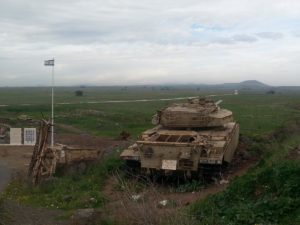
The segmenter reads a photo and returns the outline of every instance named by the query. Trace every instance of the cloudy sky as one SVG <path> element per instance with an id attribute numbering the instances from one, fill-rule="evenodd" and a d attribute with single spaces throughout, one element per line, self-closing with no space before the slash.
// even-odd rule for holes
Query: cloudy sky
<path id="1" fill-rule="evenodd" d="M 50 72 L 51 68 L 43 66 L 43 61 L 54 57 L 56 61 L 55 72 L 57 85 L 75 85 L 82 84 L 109 85 L 187 83 L 203 83 L 212 84 L 228 82 L 238 82 L 249 79 L 256 79 L 271 85 L 300 85 L 300 0 L 294 0 L 171 0 L 34 0 L 0 0 L 0 86 L 49 85 L 51 80 Z"/>

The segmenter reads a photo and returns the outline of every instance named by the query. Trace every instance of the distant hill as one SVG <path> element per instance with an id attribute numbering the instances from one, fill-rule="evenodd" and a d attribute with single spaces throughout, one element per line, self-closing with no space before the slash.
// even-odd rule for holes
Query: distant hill
<path id="1" fill-rule="evenodd" d="M 219 85 L 222 86 L 223 88 L 238 89 L 266 89 L 272 87 L 268 85 L 263 83 L 256 80 L 248 80 L 238 83 L 226 83 Z"/>
<path id="2" fill-rule="evenodd" d="M 184 88 L 199 88 L 202 90 L 236 90 L 234 89 L 241 90 L 263 90 L 263 91 L 274 87 L 268 85 L 256 80 L 248 80 L 237 83 L 233 83 L 213 84 L 214 85 L 208 84 L 167 84 L 169 83 L 157 85 L 159 84 L 149 85 L 131 85 L 111 86 L 104 86 L 102 87 L 109 88 L 118 88 L 122 87 L 141 88 L 149 88 L 154 87 L 165 88 L 176 87 L 177 89 Z M 98 86 L 86 84 L 83 84 L 78 87 L 84 88 L 85 87 L 96 87 Z"/>

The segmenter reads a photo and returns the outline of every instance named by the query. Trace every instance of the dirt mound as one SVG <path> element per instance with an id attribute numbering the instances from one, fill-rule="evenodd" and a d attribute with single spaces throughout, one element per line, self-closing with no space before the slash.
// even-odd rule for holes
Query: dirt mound
<path id="1" fill-rule="evenodd" d="M 55 136 L 55 142 L 71 146 L 76 146 L 93 148 L 98 149 L 105 149 L 115 147 L 121 147 L 127 144 L 129 142 L 122 140 L 116 140 L 112 138 L 92 136 L 87 134 L 61 134 Z"/>

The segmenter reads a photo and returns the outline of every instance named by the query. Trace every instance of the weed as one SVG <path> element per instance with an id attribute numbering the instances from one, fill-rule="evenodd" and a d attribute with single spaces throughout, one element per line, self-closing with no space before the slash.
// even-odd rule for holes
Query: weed
<path id="1" fill-rule="evenodd" d="M 183 184 L 181 184 L 171 189 L 173 190 L 170 191 L 182 193 L 189 192 L 196 192 L 201 191 L 204 187 L 205 189 L 205 183 L 203 181 L 199 180 L 194 180 L 190 181 L 187 181 Z"/>

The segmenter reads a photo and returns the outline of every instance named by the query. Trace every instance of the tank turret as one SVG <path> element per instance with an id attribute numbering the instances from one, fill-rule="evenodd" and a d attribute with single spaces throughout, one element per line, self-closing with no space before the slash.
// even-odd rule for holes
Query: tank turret
<path id="1" fill-rule="evenodd" d="M 152 117 L 152 122 L 155 126 L 159 124 L 167 128 L 186 128 L 184 129 L 192 128 L 215 127 L 222 126 L 228 123 L 233 121 L 233 116 L 231 111 L 225 109 L 221 109 L 218 105 L 220 103 L 215 103 L 211 100 L 203 98 L 192 98 L 194 99 L 189 99 L 187 103 L 179 103 L 173 104 L 159 111 Z"/>

